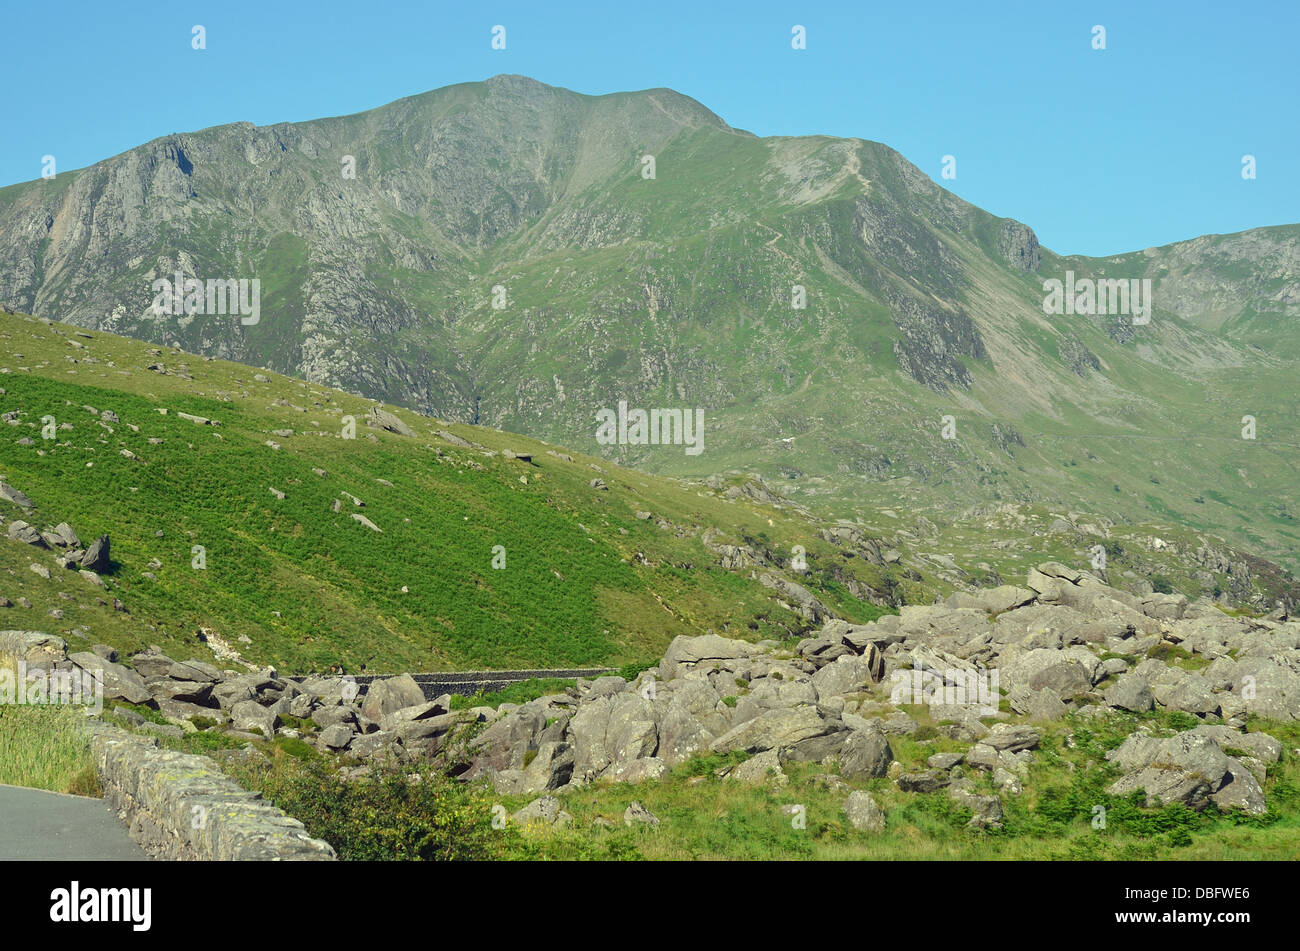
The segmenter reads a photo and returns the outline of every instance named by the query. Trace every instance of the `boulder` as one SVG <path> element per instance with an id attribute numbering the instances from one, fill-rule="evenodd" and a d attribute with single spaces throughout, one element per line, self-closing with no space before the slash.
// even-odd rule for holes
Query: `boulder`
<path id="1" fill-rule="evenodd" d="M 395 677 L 373 681 L 370 685 L 361 708 L 362 714 L 373 721 L 382 722 L 385 715 L 395 713 L 401 709 L 421 705 L 426 702 L 423 691 L 409 674 L 402 674 Z"/>
<path id="2" fill-rule="evenodd" d="M 135 671 L 148 680 L 167 677 L 170 669 L 175 665 L 175 661 L 158 651 L 152 650 L 138 653 L 131 657 L 131 666 Z"/>
<path id="3" fill-rule="evenodd" d="M 199 682 L 166 678 L 146 680 L 146 684 L 152 696 L 159 701 L 164 699 L 204 706 L 209 706 L 213 684 L 209 682 Z"/>
<path id="4" fill-rule="evenodd" d="M 718 710 L 728 709 L 721 704 L 719 696 L 707 681 L 685 681 L 674 688 L 659 725 L 659 745 L 658 754 L 670 767 L 678 764 L 708 749 L 710 743 L 729 726 L 726 716 Z"/>
<path id="5" fill-rule="evenodd" d="M 1153 708 L 1154 701 L 1151 689 L 1145 678 L 1136 673 L 1130 672 L 1121 675 L 1116 682 L 1107 689 L 1103 695 L 1107 704 L 1113 707 L 1139 713 L 1147 712 Z"/>
<path id="6" fill-rule="evenodd" d="M 574 770 L 575 757 L 573 748 L 569 744 L 558 742 L 541 743 L 533 759 L 523 768 L 524 793 L 528 794 L 561 788 L 569 782 Z"/>
<path id="7" fill-rule="evenodd" d="M 829 757 L 840 755 L 846 742 L 852 736 L 852 731 L 840 730 L 834 732 L 800 741 L 779 751 L 781 762 L 793 761 L 798 762 L 823 762 Z"/>
<path id="8" fill-rule="evenodd" d="M 1228 780 L 1219 790 L 1211 794 L 1210 798 L 1221 811 L 1227 811 L 1238 809 L 1252 815 L 1261 815 L 1268 811 L 1263 790 L 1259 781 L 1243 763 L 1236 759 L 1229 757 L 1228 762 Z"/>
<path id="9" fill-rule="evenodd" d="M 776 749 L 769 749 L 736 766 L 727 774 L 726 779 L 750 786 L 758 786 L 770 783 L 783 786 L 789 783 L 789 778 L 782 770 Z"/>
<path id="10" fill-rule="evenodd" d="M 6 654 L 26 663 L 29 668 L 37 668 L 48 669 L 65 658 L 67 654 L 67 645 L 65 640 L 59 636 L 36 631 L 12 630 L 0 630 L 0 654 Z"/>
<path id="11" fill-rule="evenodd" d="M 633 801 L 626 809 L 624 815 L 624 822 L 625 826 L 643 825 L 658 826 L 660 820 L 643 805 L 637 801 Z"/>
<path id="12" fill-rule="evenodd" d="M 90 544 L 80 562 L 81 567 L 98 573 L 106 572 L 110 567 L 110 543 L 108 535 L 101 535 Z"/>
<path id="13" fill-rule="evenodd" d="M 259 732 L 267 739 L 273 738 L 279 725 L 279 716 L 268 708 L 253 700 L 242 700 L 232 705 L 229 712 L 231 717 L 233 729 L 250 733 Z"/>
<path id="14" fill-rule="evenodd" d="M 415 436 L 414 431 L 398 417 L 394 414 L 377 406 L 370 409 L 370 420 L 373 425 L 390 432 L 405 436 Z"/>
<path id="15" fill-rule="evenodd" d="M 671 680 L 680 676 L 682 668 L 696 665 L 705 660 L 732 660 L 750 657 L 760 649 L 745 641 L 729 639 L 710 634 L 693 637 L 680 635 L 671 642 L 659 665 L 660 675 L 664 680 Z"/>
<path id="16" fill-rule="evenodd" d="M 445 715 L 450 712 L 450 703 L 439 697 L 438 700 L 422 702 L 411 706 L 401 708 L 393 712 L 382 715 L 379 721 L 381 729 L 388 731 L 395 731 L 404 724 L 428 719 Z"/>
<path id="17" fill-rule="evenodd" d="M 37 529 L 26 522 L 21 520 L 15 520 L 8 525 L 7 532 L 7 538 L 42 548 L 50 547 Z"/>
<path id="18" fill-rule="evenodd" d="M 709 745 L 710 751 L 723 753 L 735 750 L 743 750 L 754 753 L 791 746 L 803 740 L 829 732 L 827 724 L 813 707 L 801 706 L 793 708 L 768 710 L 722 734 Z"/>
<path id="19" fill-rule="evenodd" d="M 951 780 L 946 772 L 936 769 L 928 769 L 922 771 L 902 774 L 896 780 L 896 784 L 903 792 L 926 793 L 934 792 L 948 785 Z"/>
<path id="20" fill-rule="evenodd" d="M 94 675 L 103 685 L 103 696 L 105 700 L 119 700 L 134 704 L 149 704 L 154 699 L 144 680 L 138 673 L 119 664 L 112 663 L 95 654 L 87 652 L 69 654 L 69 659 L 81 669 Z"/>
<path id="21" fill-rule="evenodd" d="M 1013 753 L 1037 748 L 1041 738 L 1038 732 L 1028 726 L 996 723 L 980 741 L 985 745 L 1000 751 L 1004 750 Z"/>
<path id="22" fill-rule="evenodd" d="M 607 778 L 614 782 L 628 783 L 633 785 L 648 781 L 656 781 L 662 778 L 668 771 L 667 763 L 662 759 L 656 756 L 637 759 L 613 768 L 606 773 Z"/>
<path id="23" fill-rule="evenodd" d="M 968 824 L 973 827 L 1000 828 L 1004 814 L 1002 803 L 997 795 L 979 795 L 962 786 L 954 786 L 949 788 L 949 797 L 960 805 L 972 811 L 972 817 Z"/>
<path id="24" fill-rule="evenodd" d="M 526 827 L 532 825 L 550 826 L 567 824 L 571 819 L 570 815 L 562 809 L 559 801 L 555 796 L 547 795 L 535 800 L 514 813 L 510 818 L 516 823 Z"/>
<path id="25" fill-rule="evenodd" d="M 892 761 L 894 754 L 883 732 L 871 729 L 851 730 L 839 755 L 840 763 L 840 774 L 847 779 L 862 779 L 885 776 Z"/>
<path id="26" fill-rule="evenodd" d="M 30 498 L 26 496 L 23 492 L 0 480 L 0 498 L 10 502 L 24 509 L 30 509 L 34 508 L 34 504 Z"/>
<path id="27" fill-rule="evenodd" d="M 812 684 L 816 691 L 818 699 L 822 699 L 854 693 L 872 685 L 875 680 L 872 669 L 871 657 L 848 654 L 822 667 L 812 676 Z"/>
<path id="28" fill-rule="evenodd" d="M 173 663 L 167 670 L 167 676 L 173 679 L 186 681 L 211 683 L 215 684 L 223 679 L 223 673 L 212 665 L 192 659 L 184 662 Z"/>
<path id="29" fill-rule="evenodd" d="M 1219 709 L 1219 701 L 1212 691 L 1208 680 L 1196 673 L 1182 670 L 1178 668 L 1169 668 L 1169 676 L 1152 685 L 1151 692 L 1156 702 L 1169 710 L 1201 715 L 1215 715 Z"/>
<path id="30" fill-rule="evenodd" d="M 871 832 L 883 832 L 886 826 L 886 820 L 885 815 L 870 795 L 864 791 L 854 791 L 848 797 L 842 808 L 851 826 L 858 831 Z"/>
<path id="31" fill-rule="evenodd" d="M 355 734 L 355 730 L 348 725 L 340 723 L 329 727 L 321 732 L 318 742 L 321 747 L 337 753 L 347 749 Z"/>
<path id="32" fill-rule="evenodd" d="M 934 769 L 948 770 L 957 765 L 962 761 L 964 754 L 955 752 L 948 753 L 938 753 L 927 758 L 927 767 Z"/>
<path id="33" fill-rule="evenodd" d="M 1188 731 L 1166 739 L 1159 739 L 1134 735 L 1106 757 L 1130 772 L 1109 787 L 1111 795 L 1125 796 L 1137 790 L 1145 790 L 1148 807 L 1178 801 L 1196 810 L 1204 809 L 1211 795 L 1220 790 L 1230 778 L 1230 760 L 1211 738 L 1203 734 Z"/>
<path id="34" fill-rule="evenodd" d="M 1061 700 L 1069 700 L 1087 693 L 1092 687 L 1091 672 L 1078 658 L 1062 650 L 1044 648 L 1030 650 L 1016 658 L 1002 671 L 1002 685 L 1010 690 L 1021 684 L 1032 690 L 1038 690 L 1048 687 L 1052 688 Z"/>

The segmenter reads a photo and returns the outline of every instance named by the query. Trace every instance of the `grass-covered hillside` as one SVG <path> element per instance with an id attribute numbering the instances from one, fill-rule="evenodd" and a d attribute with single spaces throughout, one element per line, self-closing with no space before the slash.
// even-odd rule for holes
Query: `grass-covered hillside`
<path id="1" fill-rule="evenodd" d="M 0 541 L 0 594 L 9 599 L 0 626 L 62 633 L 76 650 L 100 642 L 131 651 L 152 643 L 190 657 L 202 632 L 210 645 L 228 644 L 247 660 L 296 672 L 333 667 L 370 671 L 652 663 L 674 635 L 710 630 L 754 638 L 799 633 L 812 623 L 757 577 L 765 573 L 798 580 L 829 612 L 863 620 L 879 615 L 886 598 L 925 598 L 927 590 L 899 568 L 844 557 L 817 534 L 821 526 L 794 510 L 626 470 L 518 436 L 400 413 L 412 436 L 389 431 L 369 421 L 373 402 L 253 369 L 20 315 L 0 317 L 0 479 L 31 497 L 34 510 L 0 499 L 0 519 L 27 521 L 40 531 L 68 521 L 85 544 L 107 533 L 112 561 L 105 592 L 56 564 L 59 549 L 44 550 L 12 540 Z M 723 568 L 718 548 L 749 539 L 770 553 L 770 564 Z M 806 548 L 808 572 L 784 571 L 796 543 Z M 343 438 L 349 415 L 355 419 L 355 438 Z M 34 563 L 52 573 L 48 580 L 28 568 Z"/>

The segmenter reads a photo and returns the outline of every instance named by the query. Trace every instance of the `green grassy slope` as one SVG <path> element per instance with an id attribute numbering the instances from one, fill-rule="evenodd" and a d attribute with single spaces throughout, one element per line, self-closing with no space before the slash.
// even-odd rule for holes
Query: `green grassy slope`
<path id="1" fill-rule="evenodd" d="M 352 670 L 559 666 L 652 661 L 674 635 L 714 629 L 738 636 L 784 636 L 809 626 L 746 572 L 724 570 L 698 537 L 704 528 L 720 529 L 724 541 L 762 532 L 778 549 L 804 543 L 812 571 L 798 579 L 833 609 L 852 619 L 876 617 L 883 608 L 855 598 L 819 568 L 833 557 L 807 518 L 579 457 L 564 460 L 535 440 L 474 427 L 449 427 L 483 448 L 460 448 L 434 434 L 446 424 L 404 413 L 417 435 L 406 437 L 367 426 L 369 401 L 273 375 L 256 382 L 256 370 L 101 334 L 76 336 L 73 328 L 13 315 L 0 320 L 0 402 L 15 424 L 0 430 L 0 476 L 32 496 L 34 514 L 0 501 L 0 515 L 45 527 L 66 519 L 86 542 L 104 532 L 112 538 L 111 592 L 129 608 L 129 616 L 98 603 L 79 578 L 58 568 L 49 582 L 26 570 L 32 560 L 52 566 L 52 556 L 12 541 L 0 542 L 11 599 L 28 590 L 33 609 L 15 607 L 5 626 L 53 628 L 122 647 L 194 645 L 199 628 L 209 629 L 252 660 L 301 671 L 342 664 Z M 859 563 L 847 575 L 881 587 L 882 569 Z M 41 438 L 46 415 L 60 427 L 52 441 Z M 341 438 L 348 415 L 356 419 L 356 439 Z M 42 609 L 58 604 L 66 617 L 53 623 Z M 504 457 L 504 449 L 533 454 L 532 463 Z M 494 569 L 495 545 L 504 547 L 505 569 Z M 215 427 L 184 420 L 179 412 L 209 418 Z M 372 520 L 380 534 L 351 518 L 354 512 Z M 195 546 L 203 546 L 204 568 L 196 567 Z"/>

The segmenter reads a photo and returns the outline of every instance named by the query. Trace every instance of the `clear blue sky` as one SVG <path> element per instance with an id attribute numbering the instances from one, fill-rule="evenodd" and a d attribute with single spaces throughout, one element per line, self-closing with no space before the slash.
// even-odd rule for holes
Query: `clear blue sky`
<path id="1" fill-rule="evenodd" d="M 1284 0 L 1216 4 L 1186 0 L 935 2 L 681 2 L 662 0 L 449 3 L 334 0 L 191 3 L 73 1 L 57 5 L 10 2 L 4 14 L 6 88 L 0 108 L 0 185 L 37 178 L 43 155 L 54 154 L 59 171 L 82 167 L 165 134 L 243 120 L 264 124 L 355 112 L 440 86 L 514 72 L 589 94 L 667 86 L 698 99 L 733 125 L 761 135 L 822 133 L 884 141 L 969 202 L 1031 224 L 1045 245 L 1062 253 L 1113 254 L 1191 237 L 1300 220 L 1300 1 Z M 1243 181 L 1240 162 L 1247 152 L 1257 157 L 1257 180 Z M 499 23 L 507 29 L 505 51 L 490 49 L 490 30 Z M 806 26 L 807 50 L 791 50 L 791 27 Z M 207 50 L 191 49 L 191 27 L 206 27 Z M 941 159 L 955 155 L 957 178 L 941 180 Z M 1090 48 L 1095 24 L 1106 27 L 1106 51 Z"/>

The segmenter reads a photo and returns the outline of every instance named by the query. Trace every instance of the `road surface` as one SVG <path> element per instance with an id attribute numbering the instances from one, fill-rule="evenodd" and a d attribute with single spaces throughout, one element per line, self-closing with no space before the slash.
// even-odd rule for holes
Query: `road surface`
<path id="1" fill-rule="evenodd" d="M 145 861 L 148 857 L 128 836 L 126 828 L 103 800 L 11 786 L 0 785 L 0 861 L 24 860 L 33 861 Z"/>

